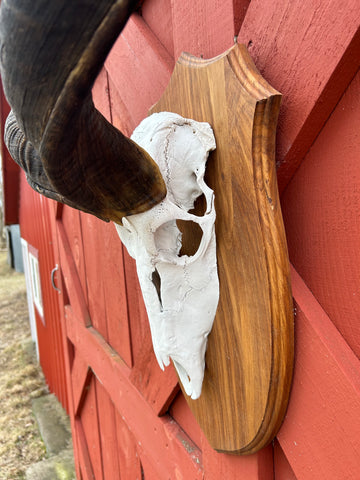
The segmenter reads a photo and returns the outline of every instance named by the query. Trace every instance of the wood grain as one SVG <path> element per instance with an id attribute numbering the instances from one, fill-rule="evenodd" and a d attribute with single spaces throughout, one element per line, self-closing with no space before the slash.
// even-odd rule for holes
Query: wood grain
<path id="1" fill-rule="evenodd" d="M 209 337 L 203 390 L 199 401 L 188 400 L 191 409 L 213 448 L 223 452 L 242 453 L 253 453 L 271 441 L 280 426 L 286 408 L 291 384 L 293 357 L 293 316 L 286 242 L 277 190 L 274 156 L 275 129 L 281 96 L 258 73 L 245 47 L 237 45 L 223 55 L 208 61 L 185 55 L 180 58 L 165 93 L 151 112 L 168 110 L 196 120 L 209 122 L 215 133 L 217 148 L 207 164 L 207 183 L 215 190 L 217 218 L 216 225 L 218 265 L 220 284 L 220 300 L 213 329 Z"/>

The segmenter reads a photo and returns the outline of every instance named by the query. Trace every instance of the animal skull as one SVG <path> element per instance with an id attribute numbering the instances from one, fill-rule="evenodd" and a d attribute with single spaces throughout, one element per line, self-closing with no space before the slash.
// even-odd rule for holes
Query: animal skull
<path id="1" fill-rule="evenodd" d="M 215 149 L 215 139 L 211 128 L 208 124 L 193 121 L 172 113 L 162 112 L 146 118 L 134 131 L 132 139 L 149 153 L 158 165 L 167 186 L 167 196 L 162 202 L 146 212 L 122 218 L 123 225 L 116 225 L 119 236 L 132 257 L 136 259 L 137 271 L 149 319 L 154 350 L 158 363 L 163 370 L 172 360 L 186 393 L 195 399 L 200 396 L 204 372 L 207 337 L 212 327 L 217 307 L 219 295 L 216 255 L 214 192 L 204 182 L 205 166 L 209 152 Z M 197 223 L 202 231 L 201 243 L 193 256 L 181 255 L 182 235 L 175 220 L 184 220 Z M 197 216 L 188 212 L 194 207 L 195 200 L 203 194 L 206 200 L 206 210 L 204 216 Z"/>

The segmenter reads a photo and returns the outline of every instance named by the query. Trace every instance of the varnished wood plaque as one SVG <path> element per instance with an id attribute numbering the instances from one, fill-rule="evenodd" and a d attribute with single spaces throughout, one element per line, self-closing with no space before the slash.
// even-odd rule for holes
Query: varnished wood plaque
<path id="1" fill-rule="evenodd" d="M 217 147 L 208 160 L 206 180 L 215 193 L 218 273 L 220 284 L 220 298 L 214 325 L 208 340 L 205 375 L 201 397 L 197 400 L 186 399 L 200 426 L 213 448 L 221 452 L 244 454 L 254 453 L 269 443 L 275 436 L 282 422 L 288 402 L 293 368 L 293 311 L 287 247 L 278 193 L 275 164 L 275 135 L 281 95 L 268 84 L 257 70 L 244 45 L 236 45 L 231 49 L 215 59 L 205 60 L 183 54 L 177 63 L 169 84 L 159 102 L 152 108 L 151 112 L 170 111 L 195 120 L 208 122 L 214 130 Z M 185 238 L 196 243 L 195 233 L 186 232 Z"/>

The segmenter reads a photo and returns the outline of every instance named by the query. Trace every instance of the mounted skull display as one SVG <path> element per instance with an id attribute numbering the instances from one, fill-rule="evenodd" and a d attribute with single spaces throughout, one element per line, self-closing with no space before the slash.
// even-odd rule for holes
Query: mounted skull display
<path id="1" fill-rule="evenodd" d="M 219 295 L 216 258 L 214 193 L 204 182 L 205 165 L 209 152 L 215 148 L 215 140 L 210 126 L 167 113 L 152 116 L 142 122 L 130 140 L 108 122 L 95 108 L 91 96 L 91 89 L 109 51 L 138 2 L 134 1 L 88 0 L 80 4 L 63 0 L 27 2 L 13 0 L 1 3 L 0 26 L 1 54 L 1 74 L 5 93 L 12 109 L 6 124 L 5 139 L 12 157 L 22 167 L 31 186 L 40 193 L 107 221 L 114 221 L 122 241 L 136 260 L 138 274 L 149 318 L 155 353 L 161 369 L 172 359 L 186 393 L 194 399 L 200 396 L 204 373 L 206 342 L 215 316 Z M 183 252 L 180 221 L 191 222 L 201 230 L 201 240 L 193 252 Z M 202 216 L 190 213 L 196 199 L 203 196 L 207 207 Z M 57 63 L 52 62 L 55 51 Z"/>
<path id="2" fill-rule="evenodd" d="M 120 237 L 132 257 L 136 259 L 138 275 L 150 323 L 154 349 L 159 364 L 162 369 L 169 364 L 171 358 L 186 393 L 194 399 L 200 396 L 204 372 L 207 337 L 213 324 L 219 297 L 219 285 L 217 273 L 216 255 L 214 194 L 204 181 L 205 167 L 209 152 L 215 149 L 215 141 L 211 127 L 207 124 L 185 119 L 175 114 L 165 112 L 151 115 L 138 126 L 131 138 L 149 153 L 157 162 L 167 187 L 167 195 L 163 201 L 146 212 L 123 218 L 123 226 L 115 225 Z M 182 254 L 182 234 L 176 221 L 193 222 L 199 226 L 202 234 L 197 250 L 190 255 Z M 194 208 L 195 202 L 202 194 L 205 198 L 206 204 L 205 212 L 201 217 L 188 212 Z"/>

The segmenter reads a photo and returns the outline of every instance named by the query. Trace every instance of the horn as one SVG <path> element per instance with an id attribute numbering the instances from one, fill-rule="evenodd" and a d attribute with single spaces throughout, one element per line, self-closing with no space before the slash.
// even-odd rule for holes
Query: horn
<path id="1" fill-rule="evenodd" d="M 144 150 L 124 135 L 106 120 L 94 106 L 91 94 L 91 89 L 110 49 L 137 5 L 138 0 L 83 0 L 79 1 L 59 0 L 2 0 L 0 10 L 0 61 L 1 75 L 5 94 L 12 109 L 5 126 L 5 141 L 14 160 L 24 169 L 30 185 L 42 194 L 104 219 L 121 223 L 121 217 L 147 210 L 163 199 L 166 193 L 166 187 L 156 164 Z"/>

